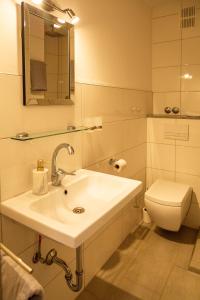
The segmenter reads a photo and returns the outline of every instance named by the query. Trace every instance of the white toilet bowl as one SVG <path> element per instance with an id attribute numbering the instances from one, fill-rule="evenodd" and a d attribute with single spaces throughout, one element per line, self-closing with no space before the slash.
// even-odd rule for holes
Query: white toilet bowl
<path id="1" fill-rule="evenodd" d="M 188 211 L 190 205 L 192 192 L 192 188 L 187 185 L 169 181 L 162 180 L 158 180 L 153 183 L 149 189 L 145 194 L 145 205 L 148 212 L 151 218 L 155 223 L 158 226 L 164 229 L 172 231 L 178 231 Z"/>

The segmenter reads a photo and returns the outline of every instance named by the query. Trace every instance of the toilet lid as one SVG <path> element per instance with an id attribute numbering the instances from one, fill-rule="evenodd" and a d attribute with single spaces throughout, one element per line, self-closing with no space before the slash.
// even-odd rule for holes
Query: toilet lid
<path id="1" fill-rule="evenodd" d="M 181 206 L 184 201 L 189 195 L 191 193 L 192 189 L 190 186 L 183 184 L 175 182 L 168 181 L 162 180 L 158 180 L 153 183 L 149 189 L 145 194 L 145 199 L 164 205 L 171 206 Z"/>

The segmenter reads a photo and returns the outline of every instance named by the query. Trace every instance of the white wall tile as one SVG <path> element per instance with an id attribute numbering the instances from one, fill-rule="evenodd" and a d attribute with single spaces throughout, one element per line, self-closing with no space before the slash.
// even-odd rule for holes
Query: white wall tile
<path id="1" fill-rule="evenodd" d="M 140 200 L 140 198 L 144 198 L 144 194 L 146 190 L 146 168 L 140 170 L 135 174 L 133 175 L 132 179 L 138 180 L 142 182 L 143 184 L 143 188 L 141 192 L 136 196 L 136 203 L 133 204 L 134 208 L 135 207 L 139 204 Z M 139 203 L 138 201 L 139 199 Z"/>
<path id="2" fill-rule="evenodd" d="M 147 106 L 151 100 L 151 93 L 146 92 L 146 93 L 134 90 L 121 89 L 108 87 L 89 85 L 83 85 L 83 89 L 82 93 L 83 97 L 83 117 L 86 118 L 90 117 L 101 116 L 104 123 L 111 122 L 119 120 L 130 119 L 140 117 L 148 112 L 147 110 Z"/>
<path id="3" fill-rule="evenodd" d="M 58 56 L 50 54 L 47 54 L 45 60 L 47 68 L 46 70 L 48 75 L 50 74 L 53 75 L 51 74 L 56 74 L 57 76 L 58 72 Z M 49 91 L 49 86 L 48 89 Z M 57 85 L 57 82 L 56 83 Z"/>
<path id="4" fill-rule="evenodd" d="M 181 5 L 181 1 L 179 0 L 170 0 L 159 3 L 159 2 L 153 7 L 152 12 L 152 17 L 155 18 L 159 17 L 166 16 L 174 14 L 178 14 L 180 10 Z"/>
<path id="5" fill-rule="evenodd" d="M 184 66 L 182 67 L 181 78 L 181 91 L 194 91 L 196 92 L 200 90 L 200 65 L 191 65 L 189 66 Z M 186 74 L 188 74 L 192 77 L 190 78 L 184 78 L 185 73 Z"/>
<path id="6" fill-rule="evenodd" d="M 112 88 L 99 86 L 89 85 L 83 85 L 83 110 L 84 118 L 99 116 L 103 117 L 103 122 L 110 122 L 123 119 L 125 116 L 125 111 L 126 104 L 122 109 L 123 96 L 124 90 L 122 89 Z M 132 116 L 130 109 L 129 117 Z"/>
<path id="7" fill-rule="evenodd" d="M 153 68 L 157 67 L 161 67 L 174 66 L 180 65 L 181 61 L 181 42 L 180 40 L 178 41 L 174 41 L 161 43 L 153 44 L 152 47 L 152 66 Z"/>
<path id="8" fill-rule="evenodd" d="M 21 86 L 22 82 L 20 76 L 6 75 L 0 74 L 0 100 L 1 98 L 0 105 L 0 138 L 14 135 L 18 132 L 24 131 L 23 130 L 22 106 L 22 95 Z"/>
<path id="9" fill-rule="evenodd" d="M 130 149 L 126 151 L 119 155 L 127 161 L 127 167 L 119 174 L 121 175 L 129 178 L 133 178 L 139 171 L 145 168 L 146 164 L 146 143 L 145 143 Z"/>
<path id="10" fill-rule="evenodd" d="M 142 119 L 137 119 L 124 121 L 123 125 L 124 129 L 124 144 L 126 149 L 134 147 L 143 143 L 146 143 L 146 130 L 147 126 L 146 122 L 146 118 L 140 118 Z"/>
<path id="11" fill-rule="evenodd" d="M 200 177 L 187 174 L 180 173 L 176 173 L 176 181 L 182 183 L 189 185 L 193 188 L 192 205 L 194 205 L 200 203 Z"/>
<path id="12" fill-rule="evenodd" d="M 105 159 L 107 157 L 114 155 L 115 153 L 122 152 L 124 148 L 123 126 L 123 122 L 117 122 L 115 123 L 109 124 L 105 124 L 102 131 L 86 132 L 84 133 L 83 140 L 83 157 L 84 155 L 83 160 L 84 166 L 87 166 L 93 164 L 98 161 Z"/>
<path id="13" fill-rule="evenodd" d="M 147 168 L 147 189 L 158 179 L 162 179 L 171 181 L 175 181 L 175 171 L 158 170 L 158 169 Z"/>
<path id="14" fill-rule="evenodd" d="M 146 143 L 145 143 L 135 147 L 127 150 L 121 153 L 114 155 L 115 160 L 116 159 L 125 159 L 127 163 L 127 166 L 119 173 L 110 166 L 109 163 L 110 158 L 114 157 L 110 157 L 104 160 L 90 166 L 89 167 L 88 169 L 95 170 L 93 171 L 101 172 L 123 177 L 135 179 L 142 180 L 142 177 L 139 178 L 140 174 L 138 173 L 143 172 L 143 171 L 146 165 Z M 145 186 L 145 181 L 144 184 Z"/>
<path id="15" fill-rule="evenodd" d="M 151 143 L 155 143 L 170 144 L 175 145 L 175 141 L 174 140 L 166 139 L 164 136 L 164 134 L 168 124 L 175 124 L 175 120 L 173 119 L 166 119 L 148 118 L 147 121 L 147 142 Z"/>
<path id="16" fill-rule="evenodd" d="M 35 60 L 44 61 L 44 40 L 40 38 L 38 38 L 34 36 L 30 36 L 30 58 Z"/>
<path id="17" fill-rule="evenodd" d="M 34 254 L 37 249 L 37 244 L 35 244 L 20 254 L 20 258 L 24 261 L 32 268 L 33 268 L 33 272 L 34 276 L 41 284 L 43 286 L 47 285 L 51 280 L 55 278 L 56 274 L 58 274 L 61 270 L 55 263 L 50 266 L 43 264 L 39 263 L 35 264 L 32 262 L 32 258 Z M 69 248 L 61 244 L 47 238 L 43 238 L 42 241 L 42 245 L 41 252 L 44 257 L 50 250 L 54 248 L 57 250 L 58 256 L 64 260 L 70 265 L 75 258 L 75 249 Z M 64 273 L 62 273 L 63 275 L 64 277 Z"/>
<path id="18" fill-rule="evenodd" d="M 194 4 L 194 1 L 192 0 L 182 0 L 182 7 L 188 7 L 192 4 Z M 200 0 L 195 0 L 195 4 L 196 8 L 199 8 L 200 6 Z"/>
<path id="19" fill-rule="evenodd" d="M 30 14 L 30 29 L 31 35 L 41 39 L 44 39 L 44 23 L 45 23 L 43 19 L 42 18 L 38 18 L 38 17 L 32 14 Z"/>
<path id="20" fill-rule="evenodd" d="M 36 238 L 37 236 L 35 232 L 29 228 L 18 223 L 4 216 L 2 216 L 2 233 L 3 243 L 12 251 L 18 255 L 28 248 L 36 242 Z"/>
<path id="21" fill-rule="evenodd" d="M 184 141 L 178 140 L 176 141 L 176 145 L 179 145 L 193 147 L 200 147 L 200 124 L 199 120 L 190 120 L 184 119 L 186 120 L 176 120 L 176 123 L 179 124 L 185 124 L 189 126 L 189 137 L 188 141 Z"/>
<path id="22" fill-rule="evenodd" d="M 11 136 L 15 136 L 17 132 L 18 133 L 23 131 L 31 133 L 51 130 L 62 129 L 66 127 L 69 123 L 79 125 L 81 122 L 81 88 L 78 84 L 76 87 L 76 98 L 74 99 L 75 105 L 63 106 L 50 106 L 34 107 L 30 106 L 25 108 L 22 104 L 22 92 L 21 88 L 22 84 L 22 80 L 21 76 L 6 75 L 0 74 L 0 96 L 1 100 L 0 105 L 0 138 Z"/>
<path id="23" fill-rule="evenodd" d="M 54 74 L 47 73 L 47 87 L 48 93 L 56 93 L 57 95 L 58 89 L 58 75 L 54 73 Z"/>
<path id="24" fill-rule="evenodd" d="M 182 40 L 182 63 L 183 65 L 194 64 L 200 64 L 200 59 L 199 55 L 200 47 L 200 37 L 196 38 L 193 38 Z M 200 35 L 200 32 L 199 33 Z"/>
<path id="25" fill-rule="evenodd" d="M 171 92 L 180 91 L 180 68 L 178 67 L 170 67 L 166 68 L 161 68 L 153 69 L 152 72 L 153 79 L 152 80 L 152 84 L 153 92 Z"/>
<path id="26" fill-rule="evenodd" d="M 166 114 L 164 111 L 165 107 L 169 107 L 174 108 L 172 107 L 177 107 L 181 108 L 182 107 L 182 103 L 180 98 L 180 92 L 167 92 L 165 93 L 154 93 L 153 96 L 153 113 L 156 114 Z"/>
<path id="27" fill-rule="evenodd" d="M 176 171 L 179 172 L 194 175 L 200 176 L 200 148 L 186 147 L 181 146 L 177 146 L 176 149 Z"/>
<path id="28" fill-rule="evenodd" d="M 26 191 L 32 188 L 32 169 L 36 167 L 37 161 L 38 159 L 42 159 L 45 161 L 45 165 L 49 168 L 49 181 L 50 179 L 51 165 L 51 161 L 53 152 L 57 145 L 61 143 L 66 142 L 72 145 L 75 149 L 75 153 L 73 156 L 69 156 L 66 151 L 61 151 L 58 157 L 58 166 L 62 165 L 62 167 L 68 171 L 81 168 L 82 164 L 82 160 L 81 133 L 71 133 L 69 134 L 45 138 L 26 142 L 21 142 L 7 139 L 1 140 L 0 139 L 1 153 L 0 163 L 1 167 L 1 199 L 4 200 Z"/>
<path id="29" fill-rule="evenodd" d="M 45 48 L 46 46 L 45 52 L 53 55 L 57 55 L 58 53 L 58 43 L 55 43 L 55 38 L 50 36 L 47 36 L 46 34 L 45 39 Z"/>
<path id="30" fill-rule="evenodd" d="M 23 118 L 24 130 L 30 132 L 39 132 L 53 130 L 66 128 L 68 124 L 80 125 L 81 121 L 81 86 L 76 84 L 76 94 L 74 100 L 75 105 L 70 105 L 62 106 L 64 105 L 52 106 L 31 107 L 33 106 L 23 107 Z"/>
<path id="31" fill-rule="evenodd" d="M 80 292 L 79 293 L 75 293 L 70 290 L 67 285 L 65 279 L 63 271 L 61 271 L 56 277 L 45 286 L 45 300 L 56 300 L 54 299 L 64 300 L 68 299 L 73 300 L 77 297 Z M 75 269 L 75 263 L 71 263 L 73 264 L 70 264 L 70 267 L 74 273 Z"/>
<path id="32" fill-rule="evenodd" d="M 171 145 L 157 144 L 153 144 L 153 143 L 148 145 L 149 147 L 149 153 L 147 157 L 147 167 L 152 167 L 152 168 L 164 170 L 169 171 L 174 171 L 175 169 L 175 146 Z"/>
<path id="33" fill-rule="evenodd" d="M 181 35 L 181 33 L 179 23 L 179 16 L 177 15 L 170 15 L 172 16 L 168 16 L 155 19 L 152 20 L 152 42 L 155 43 L 170 41 L 176 40 L 180 39 Z"/>
<path id="34" fill-rule="evenodd" d="M 200 92 L 181 92 L 181 111 L 182 115 L 200 115 Z"/>

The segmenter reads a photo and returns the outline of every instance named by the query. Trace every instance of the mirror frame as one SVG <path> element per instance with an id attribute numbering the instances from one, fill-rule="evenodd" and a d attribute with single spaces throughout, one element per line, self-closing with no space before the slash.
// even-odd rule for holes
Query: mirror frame
<path id="1" fill-rule="evenodd" d="M 23 80 L 22 78 L 23 90 L 23 105 L 26 106 L 39 105 L 37 106 L 58 105 L 73 105 L 74 103 L 71 98 L 71 91 L 75 92 L 75 87 L 71 88 L 72 77 L 71 76 L 73 76 L 73 80 L 75 86 L 75 75 L 73 71 L 73 75 L 71 73 L 71 59 L 70 61 L 71 53 L 71 46 L 70 48 L 71 41 L 70 37 L 73 30 L 73 35 L 74 33 L 74 25 L 71 24 L 66 22 L 64 25 L 68 32 L 69 33 L 68 38 L 69 41 L 68 46 L 69 60 L 68 58 L 69 64 L 68 68 L 69 72 L 68 80 L 69 86 L 69 97 L 65 99 L 66 103 L 53 103 L 46 103 L 42 104 L 38 103 L 29 103 L 27 90 L 30 86 L 30 66 L 28 69 L 27 64 L 31 62 L 27 60 L 26 46 L 27 42 L 26 37 L 26 22 L 29 14 L 39 17 L 49 22 L 53 23 L 57 23 L 57 17 L 43 10 L 37 8 L 27 3 L 23 2 L 21 4 L 21 28 L 22 50 L 22 74 Z M 27 77 L 28 75 L 29 79 Z"/>

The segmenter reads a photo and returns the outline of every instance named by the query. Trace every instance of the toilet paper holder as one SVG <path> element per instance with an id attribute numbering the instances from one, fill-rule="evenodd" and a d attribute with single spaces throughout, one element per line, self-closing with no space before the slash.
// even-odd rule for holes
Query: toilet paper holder
<path id="1" fill-rule="evenodd" d="M 109 165 L 113 166 L 114 168 L 116 161 L 117 163 L 117 159 L 111 158 L 109 161 Z"/>
<path id="2" fill-rule="evenodd" d="M 109 164 L 113 167 L 112 168 L 118 172 L 119 173 L 126 167 L 127 163 L 124 159 L 117 159 L 119 160 L 112 158 L 109 160 Z"/>

